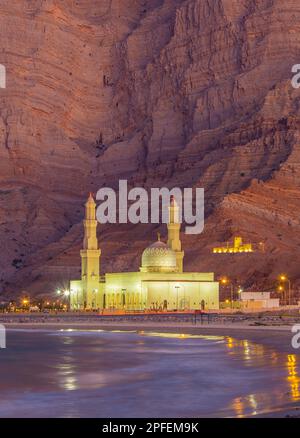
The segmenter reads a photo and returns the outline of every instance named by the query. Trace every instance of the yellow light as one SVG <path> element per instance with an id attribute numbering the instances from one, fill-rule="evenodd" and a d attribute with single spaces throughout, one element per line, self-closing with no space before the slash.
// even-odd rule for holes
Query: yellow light
<path id="1" fill-rule="evenodd" d="M 289 354 L 288 357 L 288 362 L 291 362 L 296 363 L 296 356 L 294 355 Z"/>
<path id="2" fill-rule="evenodd" d="M 294 401 L 299 401 L 300 397 L 300 378 L 297 372 L 297 359 L 296 355 L 288 355 L 287 360 L 288 358 L 287 365 L 288 375 L 287 380 L 289 383 L 291 391 L 291 396 Z"/>
<path id="3" fill-rule="evenodd" d="M 286 281 L 287 277 L 285 275 L 281 275 L 280 278 L 282 281 Z"/>
<path id="4" fill-rule="evenodd" d="M 233 348 L 233 338 L 228 337 L 227 340 L 227 344 L 229 348 Z"/>
<path id="5" fill-rule="evenodd" d="M 25 305 L 28 304 L 28 300 L 27 299 L 23 299 L 22 303 Z"/>

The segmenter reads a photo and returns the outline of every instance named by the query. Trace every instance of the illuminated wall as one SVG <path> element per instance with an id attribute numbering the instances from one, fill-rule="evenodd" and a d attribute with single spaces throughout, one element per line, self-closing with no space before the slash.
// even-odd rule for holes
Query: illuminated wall
<path id="1" fill-rule="evenodd" d="M 224 247 L 217 247 L 213 248 L 213 253 L 217 254 L 228 253 L 226 254 L 243 253 L 247 253 L 254 252 L 253 247 L 251 243 L 244 244 L 241 237 L 236 237 L 235 236 L 233 245 L 226 244 L 228 245 Z"/>

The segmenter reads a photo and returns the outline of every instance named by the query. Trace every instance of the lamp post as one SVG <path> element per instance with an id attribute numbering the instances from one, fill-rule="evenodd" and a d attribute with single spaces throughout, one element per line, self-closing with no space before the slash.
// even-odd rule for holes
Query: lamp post
<path id="1" fill-rule="evenodd" d="M 23 300 L 22 298 L 22 304 L 25 309 L 29 309 L 30 300 L 28 298 L 24 298 Z"/>
<path id="2" fill-rule="evenodd" d="M 243 288 L 240 286 L 239 285 L 238 294 L 239 301 L 241 301 L 241 293 L 243 292 Z"/>
<path id="3" fill-rule="evenodd" d="M 57 296 L 60 297 L 62 293 L 63 292 L 59 289 L 57 289 L 56 292 Z M 57 301 L 60 308 L 60 304 L 61 304 L 59 300 Z"/>
<path id="4" fill-rule="evenodd" d="M 234 293 L 233 284 L 231 280 L 227 277 L 223 277 L 222 279 L 221 277 L 221 282 L 224 286 L 229 285 L 230 285 L 230 289 L 231 303 L 231 308 L 233 308 L 233 297 Z"/>
<path id="5" fill-rule="evenodd" d="M 64 296 L 68 299 L 68 311 L 70 308 L 70 292 L 69 290 L 65 290 L 64 292 Z"/>
<path id="6" fill-rule="evenodd" d="M 278 290 L 278 292 L 284 292 L 284 290 L 283 286 L 279 285 Z"/>
<path id="7" fill-rule="evenodd" d="M 291 305 L 291 282 L 289 278 L 284 274 L 283 274 L 281 275 L 280 276 L 280 281 L 288 283 L 288 305 Z"/>

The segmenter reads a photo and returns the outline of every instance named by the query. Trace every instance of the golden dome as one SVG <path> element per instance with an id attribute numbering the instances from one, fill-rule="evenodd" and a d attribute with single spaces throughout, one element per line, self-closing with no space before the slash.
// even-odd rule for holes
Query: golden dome
<path id="1" fill-rule="evenodd" d="M 174 251 L 168 247 L 168 245 L 160 241 L 159 240 L 145 249 L 142 255 L 142 263 L 141 272 L 176 272 L 177 268 L 176 255 Z"/>

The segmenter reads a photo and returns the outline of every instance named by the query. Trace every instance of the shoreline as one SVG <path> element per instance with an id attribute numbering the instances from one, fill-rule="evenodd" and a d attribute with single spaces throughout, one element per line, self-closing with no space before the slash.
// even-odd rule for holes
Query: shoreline
<path id="1" fill-rule="evenodd" d="M 145 332 L 149 334 L 169 333 L 173 334 L 175 333 L 183 335 L 221 336 L 234 338 L 238 340 L 246 340 L 272 348 L 282 353 L 295 354 L 299 354 L 300 352 L 292 347 L 291 342 L 293 335 L 291 331 L 291 326 L 250 326 L 238 324 L 228 324 L 224 325 L 218 324 L 212 324 L 194 325 L 190 323 L 166 323 L 149 321 L 140 323 L 134 322 L 112 322 L 81 322 L 67 321 L 58 322 L 14 322 L 4 323 L 5 328 L 9 331 L 16 331 L 29 330 L 36 331 L 40 330 L 47 331 L 66 331 L 70 330 L 79 331 L 94 331 L 101 330 L 109 332 Z"/>
<path id="2" fill-rule="evenodd" d="M 158 329 L 173 329 L 180 330 L 183 328 L 199 330 L 204 330 L 209 329 L 219 331 L 235 330 L 254 331 L 272 331 L 287 332 L 291 333 L 291 325 L 283 325 L 279 326 L 275 325 L 254 325 L 232 324 L 195 324 L 183 322 L 181 323 L 146 322 L 126 322 L 122 321 L 98 322 L 93 322 L 89 321 L 85 322 L 64 321 L 48 322 L 21 322 L 23 321 L 15 322 L 11 322 L 0 321 L 0 323 L 9 328 L 38 328 L 44 327 L 55 328 L 61 327 L 80 328 L 96 328 L 101 329 L 101 327 L 127 327 L 135 327 L 141 329 L 151 329 L 149 328 Z"/>

